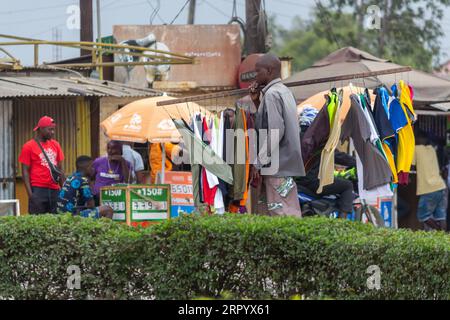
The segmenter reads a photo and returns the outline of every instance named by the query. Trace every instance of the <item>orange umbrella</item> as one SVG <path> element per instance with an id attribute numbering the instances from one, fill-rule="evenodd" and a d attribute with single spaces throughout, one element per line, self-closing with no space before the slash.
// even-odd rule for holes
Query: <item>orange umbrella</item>
<path id="1" fill-rule="evenodd" d="M 319 110 L 325 105 L 326 101 L 325 97 L 330 91 L 324 91 L 309 98 L 300 104 L 299 104 L 297 108 L 299 115 L 305 107 L 313 107 Z M 347 115 L 351 105 L 350 96 L 352 93 L 357 94 L 364 91 L 366 89 L 359 87 L 352 87 L 349 86 L 342 88 L 344 92 L 343 95 L 343 100 L 341 113 L 340 117 L 342 122 L 344 121 Z M 372 103 L 375 100 L 375 95 L 372 94 L 372 90 L 369 90 Z"/>
<path id="2" fill-rule="evenodd" d="M 181 136 L 171 119 L 183 119 L 188 123 L 195 112 L 199 112 L 209 117 L 210 113 L 204 108 L 194 103 L 169 105 L 160 107 L 155 104 L 160 101 L 174 99 L 173 97 L 165 96 L 159 96 L 132 102 L 114 113 L 100 124 L 101 127 L 109 138 L 115 140 L 143 143 L 149 142 L 153 143 L 172 142 L 180 142 Z"/>

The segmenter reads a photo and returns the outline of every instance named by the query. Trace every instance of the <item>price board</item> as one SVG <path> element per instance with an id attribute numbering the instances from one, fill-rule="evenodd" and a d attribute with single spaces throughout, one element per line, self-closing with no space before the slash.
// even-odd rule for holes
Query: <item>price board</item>
<path id="1" fill-rule="evenodd" d="M 152 185 L 150 186 L 136 186 L 130 187 L 130 200 L 131 222 L 154 221 L 160 221 L 170 219 L 170 193 L 168 185 Z"/>
<path id="2" fill-rule="evenodd" d="M 165 183 L 170 184 L 171 192 L 171 217 L 174 218 L 178 217 L 182 213 L 191 213 L 195 210 L 194 202 L 192 180 L 192 172 L 165 172 Z"/>
<path id="3" fill-rule="evenodd" d="M 100 200 L 101 204 L 111 207 L 114 211 L 113 220 L 123 222 L 127 221 L 126 216 L 127 216 L 126 195 L 127 194 L 126 187 L 106 187 L 101 189 Z"/>
<path id="4" fill-rule="evenodd" d="M 102 205 L 108 205 L 113 209 L 114 213 L 113 220 L 124 222 L 131 226 L 147 226 L 151 224 L 165 220 L 170 219 L 170 185 L 134 185 L 132 186 L 114 186 L 101 188 L 100 200 Z"/>

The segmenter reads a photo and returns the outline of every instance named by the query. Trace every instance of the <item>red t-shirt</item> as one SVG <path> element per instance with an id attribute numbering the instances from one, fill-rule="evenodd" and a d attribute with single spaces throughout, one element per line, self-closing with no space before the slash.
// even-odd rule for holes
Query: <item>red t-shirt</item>
<path id="1" fill-rule="evenodd" d="M 54 182 L 51 176 L 50 168 L 43 153 L 35 140 L 32 139 L 24 144 L 19 158 L 19 162 L 30 167 L 30 178 L 31 186 L 59 190 L 60 186 Z M 45 142 L 41 142 L 41 144 L 51 162 L 52 162 L 55 167 L 59 163 L 64 160 L 64 155 L 59 143 L 55 140 L 49 140 Z"/>

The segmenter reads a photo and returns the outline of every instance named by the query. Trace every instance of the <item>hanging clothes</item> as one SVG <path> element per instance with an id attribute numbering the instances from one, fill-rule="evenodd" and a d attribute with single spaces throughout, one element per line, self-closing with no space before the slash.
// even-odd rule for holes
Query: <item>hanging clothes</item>
<path id="1" fill-rule="evenodd" d="M 410 120 L 411 124 L 415 123 L 417 119 L 417 115 L 415 113 L 413 105 L 414 91 L 412 87 L 413 86 L 406 85 L 404 81 L 400 79 L 399 83 L 400 91 L 400 102 L 405 108 L 405 110 L 409 120 Z"/>
<path id="2" fill-rule="evenodd" d="M 353 94 L 350 96 L 351 106 L 347 116 L 342 127 L 341 140 L 342 142 L 351 138 L 354 142 L 355 148 L 362 162 L 364 168 L 366 168 L 363 179 L 363 185 L 365 190 L 368 190 L 388 184 L 392 181 L 392 176 L 390 168 L 386 160 L 383 155 L 375 146 L 371 141 L 373 137 L 373 133 L 357 95 Z"/>
<path id="3" fill-rule="evenodd" d="M 235 132 L 234 143 L 234 153 L 233 176 L 235 182 L 232 189 L 232 199 L 236 201 L 237 200 L 241 201 L 244 197 L 247 189 L 246 177 L 247 173 L 247 163 L 248 159 L 247 155 L 248 143 L 246 137 L 246 120 L 244 111 L 240 108 L 236 108 L 235 115 L 235 119 L 234 128 Z"/>
<path id="4" fill-rule="evenodd" d="M 395 139 L 390 139 L 390 148 L 393 154 L 396 166 L 397 172 L 397 176 L 399 171 L 397 165 L 398 154 L 399 136 L 399 132 L 406 126 L 408 122 L 405 113 L 404 113 L 399 101 L 396 96 L 396 85 L 391 88 L 395 88 L 392 93 L 390 97 L 388 102 L 389 116 L 389 120 L 395 133 Z"/>
<path id="5" fill-rule="evenodd" d="M 250 168 L 249 143 L 247 123 L 248 125 L 247 115 L 246 111 L 240 106 L 236 106 L 234 128 L 235 132 L 234 139 L 234 152 L 233 177 L 235 182 L 233 186 L 232 185 L 231 197 L 234 202 L 230 203 L 229 211 L 233 213 L 240 213 L 247 212 L 245 207 L 248 199 L 249 189 Z"/>
<path id="6" fill-rule="evenodd" d="M 229 151 L 227 149 L 227 130 L 231 130 L 231 125 L 229 117 L 225 112 L 221 112 L 220 117 L 219 134 L 219 138 L 221 141 L 222 147 L 221 158 L 227 163 L 227 156 Z M 230 186 L 226 182 L 219 178 L 219 185 L 218 187 L 221 191 L 224 199 L 224 203 L 225 207 L 228 207 L 229 201 L 229 190 Z"/>
<path id="7" fill-rule="evenodd" d="M 233 184 L 233 179 L 231 167 L 220 158 L 216 153 L 212 151 L 210 147 L 205 145 L 197 135 L 187 128 L 181 120 L 175 120 L 173 121 L 182 136 L 185 143 L 190 156 L 191 163 L 199 164 L 207 169 L 212 173 L 229 184 Z"/>
<path id="8" fill-rule="evenodd" d="M 203 168 L 202 173 L 203 191 L 204 203 L 208 204 L 209 206 L 213 206 L 214 204 L 215 195 L 217 191 L 218 180 L 216 176 L 215 176 L 205 168 Z M 202 118 L 203 132 L 203 142 L 207 145 L 214 151 L 210 146 L 211 142 L 211 132 L 208 126 L 206 118 Z M 216 182 L 217 180 L 217 184 L 215 184 Z"/>
<path id="9" fill-rule="evenodd" d="M 389 94 L 386 88 L 380 87 L 376 89 L 375 88 L 374 93 L 376 96 L 373 109 L 373 115 L 375 123 L 379 133 L 380 138 L 383 142 L 387 139 L 395 138 L 395 132 L 389 118 L 390 117 L 388 104 L 389 102 Z"/>
<path id="10" fill-rule="evenodd" d="M 358 192 L 359 198 L 368 201 L 377 201 L 381 197 L 392 197 L 393 193 L 388 183 L 368 190 L 365 189 L 362 183 L 358 183 Z M 357 170 L 358 181 L 364 181 L 365 172 L 370 169 L 364 167 L 360 157 L 357 152 L 356 156 Z"/>
<path id="11" fill-rule="evenodd" d="M 312 166 L 320 160 L 321 152 L 328 140 L 330 133 L 330 122 L 328 110 L 328 105 L 331 103 L 329 95 L 326 95 L 326 102 L 322 109 L 318 113 L 314 120 L 310 126 L 303 135 L 301 139 L 301 149 L 303 158 L 305 165 L 305 171 L 308 172 L 310 171 Z"/>
<path id="12" fill-rule="evenodd" d="M 223 151 L 223 147 L 221 141 L 219 133 L 220 120 L 218 118 L 216 114 L 212 119 L 211 126 L 211 143 L 210 145 L 212 150 L 216 153 L 218 157 L 222 158 Z M 217 176 L 211 174 L 213 180 L 208 178 L 208 182 L 210 186 L 216 187 L 216 190 L 213 204 L 217 214 L 225 214 L 225 206 L 223 197 L 221 189 L 219 188 L 220 182 Z"/>
<path id="13" fill-rule="evenodd" d="M 386 88 L 381 87 L 374 90 L 376 97 L 373 110 L 373 115 L 375 122 L 375 124 L 378 130 L 382 144 L 383 149 L 385 154 L 393 176 L 393 183 L 396 184 L 398 183 L 398 178 L 396 165 L 392 147 L 393 148 L 396 144 L 395 140 L 396 138 L 396 134 L 390 121 L 389 118 L 390 117 L 388 105 L 389 101 L 389 94 Z"/>
<path id="14" fill-rule="evenodd" d="M 341 133 L 341 124 L 340 119 L 341 107 L 343 99 L 342 94 L 342 90 L 338 95 L 334 90 L 330 94 L 330 103 L 327 108 L 327 109 L 331 123 L 331 131 L 327 142 L 321 153 L 321 157 L 318 177 L 320 182 L 317 192 L 319 194 L 323 192 L 323 187 L 328 185 L 333 184 L 334 180 L 335 156 L 335 150 L 339 142 L 340 137 Z"/>
<path id="15" fill-rule="evenodd" d="M 245 207 L 248 199 L 249 191 L 250 166 L 249 159 L 249 139 L 247 123 L 248 123 L 247 116 L 247 115 L 244 109 L 240 108 L 240 111 L 242 115 L 244 127 L 245 150 L 245 167 L 244 188 L 244 192 L 241 200 L 240 201 L 240 205 L 241 207 Z"/>
<path id="16" fill-rule="evenodd" d="M 399 132 L 398 150 L 397 167 L 398 172 L 401 177 L 399 182 L 403 184 L 408 184 L 408 177 L 414 156 L 415 146 L 415 138 L 412 125 L 416 120 L 416 116 L 412 105 L 413 93 L 412 89 L 403 82 L 405 81 L 400 81 L 399 84 L 400 90 L 399 94 L 400 98 L 400 104 L 406 118 L 407 124 Z"/>
<path id="17" fill-rule="evenodd" d="M 201 141 L 203 141 L 203 121 L 202 117 L 200 113 L 195 114 L 194 123 L 194 132 L 197 138 Z M 198 177 L 195 179 L 198 179 L 199 183 L 198 182 L 199 194 L 200 202 L 204 204 L 203 184 L 204 184 L 203 177 L 203 168 L 204 167 L 200 166 L 198 172 L 197 171 Z M 201 158 L 197 159 L 200 160 Z"/>
<path id="18" fill-rule="evenodd" d="M 183 138 L 190 156 L 193 183 L 194 203 L 198 207 L 203 203 L 211 203 L 212 206 L 216 199 L 211 197 L 212 192 L 210 190 L 206 192 L 206 199 L 202 198 L 203 192 L 202 187 L 205 188 L 205 181 L 207 182 L 205 167 L 210 172 L 228 184 L 233 184 L 233 180 L 231 167 L 224 162 L 222 158 L 218 157 L 216 153 L 200 139 L 199 126 L 195 125 L 195 120 L 193 125 L 194 133 L 190 128 L 186 126 L 184 122 L 180 120 L 175 120 L 173 121 Z M 199 119 L 196 115 L 193 119 L 197 120 Z"/>

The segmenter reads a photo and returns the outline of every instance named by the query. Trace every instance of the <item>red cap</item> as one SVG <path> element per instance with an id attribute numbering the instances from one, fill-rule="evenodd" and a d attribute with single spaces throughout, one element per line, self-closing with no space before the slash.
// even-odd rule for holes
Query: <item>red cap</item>
<path id="1" fill-rule="evenodd" d="M 36 131 L 40 128 L 51 127 L 56 127 L 55 120 L 48 116 L 43 116 L 39 121 L 37 125 L 34 129 L 34 131 Z"/>

